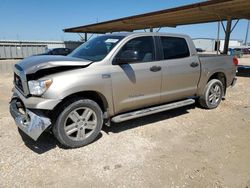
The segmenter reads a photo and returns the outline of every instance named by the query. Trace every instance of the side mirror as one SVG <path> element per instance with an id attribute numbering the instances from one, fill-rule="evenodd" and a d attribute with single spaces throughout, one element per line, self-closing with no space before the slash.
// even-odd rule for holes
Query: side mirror
<path id="1" fill-rule="evenodd" d="M 139 55 L 138 51 L 130 50 L 126 50 L 123 52 L 118 54 L 116 58 L 114 60 L 115 64 L 125 64 L 133 62 L 137 62 L 139 59 Z"/>

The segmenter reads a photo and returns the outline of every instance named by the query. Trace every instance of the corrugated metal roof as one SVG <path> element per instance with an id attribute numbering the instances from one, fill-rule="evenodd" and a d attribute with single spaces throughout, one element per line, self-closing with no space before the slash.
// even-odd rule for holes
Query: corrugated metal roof
<path id="1" fill-rule="evenodd" d="M 88 33 L 103 33 L 123 31 L 131 31 L 143 29 L 147 28 L 168 27 L 175 27 L 181 25 L 185 25 L 192 24 L 213 22 L 223 20 L 227 20 L 228 18 L 239 19 L 250 19 L 250 0 L 213 0 L 209 1 L 168 9 L 137 15 L 104 22 L 93 24 L 70 28 L 64 29 L 65 32 Z"/>

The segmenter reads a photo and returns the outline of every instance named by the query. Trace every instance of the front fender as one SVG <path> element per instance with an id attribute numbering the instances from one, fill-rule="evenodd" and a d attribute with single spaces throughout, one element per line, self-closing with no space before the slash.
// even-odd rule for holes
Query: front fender
<path id="1" fill-rule="evenodd" d="M 98 75 L 98 70 L 92 71 L 92 69 L 89 71 L 84 71 L 80 69 L 79 70 L 75 70 L 62 73 L 55 75 L 52 77 L 53 83 L 43 96 L 44 98 L 51 99 L 57 99 L 62 100 L 71 95 L 78 93 L 90 91 L 98 93 L 100 96 L 105 98 L 109 108 L 109 114 L 113 114 L 114 111 L 113 108 L 111 77 L 106 76 L 104 77 L 101 71 Z M 109 74 L 104 74 L 107 75 Z"/>

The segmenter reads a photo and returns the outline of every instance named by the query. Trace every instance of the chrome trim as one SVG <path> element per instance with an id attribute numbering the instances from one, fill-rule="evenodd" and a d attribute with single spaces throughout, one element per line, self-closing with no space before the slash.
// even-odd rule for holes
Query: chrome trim
<path id="1" fill-rule="evenodd" d="M 20 88 L 19 90 L 23 95 L 27 96 L 29 93 L 28 85 L 27 82 L 27 78 L 24 72 L 25 71 L 20 68 L 22 67 L 17 68 L 17 63 L 14 67 L 14 71 L 16 75 L 20 77 L 22 83 L 23 91 L 20 91 Z"/>

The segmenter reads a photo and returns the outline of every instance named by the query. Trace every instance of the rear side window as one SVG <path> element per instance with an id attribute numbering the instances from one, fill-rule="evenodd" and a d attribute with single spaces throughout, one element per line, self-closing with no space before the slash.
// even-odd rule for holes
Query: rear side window
<path id="1" fill-rule="evenodd" d="M 160 37 L 162 45 L 163 51 L 164 59 L 169 59 L 184 58 L 190 56 L 190 54 L 188 46 L 186 41 L 184 38 L 172 37 Z"/>

